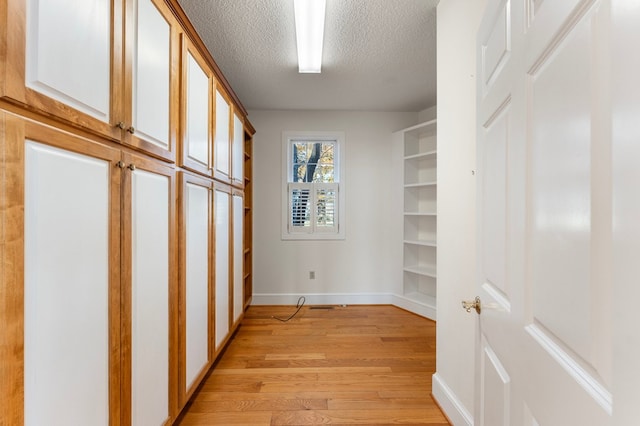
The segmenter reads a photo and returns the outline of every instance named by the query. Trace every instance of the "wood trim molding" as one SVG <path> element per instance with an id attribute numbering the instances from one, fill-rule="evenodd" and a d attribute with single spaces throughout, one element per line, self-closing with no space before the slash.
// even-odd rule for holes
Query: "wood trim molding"
<path id="1" fill-rule="evenodd" d="M 218 81 L 223 85 L 226 91 L 233 100 L 233 101 L 245 117 L 248 115 L 247 111 L 218 66 L 203 41 L 200 37 L 177 0 L 165 0 L 169 8 L 170 8 L 186 34 L 197 48 L 205 59 L 213 71 L 216 79 Z"/>

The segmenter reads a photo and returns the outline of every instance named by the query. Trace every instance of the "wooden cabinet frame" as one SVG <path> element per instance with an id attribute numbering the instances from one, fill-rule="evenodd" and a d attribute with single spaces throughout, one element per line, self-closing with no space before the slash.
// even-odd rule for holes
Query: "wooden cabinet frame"
<path id="1" fill-rule="evenodd" d="M 181 111 L 180 118 L 181 128 L 179 156 L 179 165 L 187 169 L 202 174 L 208 177 L 213 177 L 213 119 L 215 97 L 213 97 L 214 91 L 214 83 L 213 74 L 199 51 L 186 35 L 182 33 L 181 38 L 181 71 L 182 75 L 181 82 Z M 189 112 L 188 103 L 188 62 L 189 54 L 205 73 L 208 79 L 208 133 L 207 144 L 208 156 L 206 164 L 190 156 L 188 142 L 188 116 Z"/>
<path id="2" fill-rule="evenodd" d="M 132 197 L 132 172 L 129 167 L 167 177 L 169 182 L 168 216 L 169 220 L 168 239 L 168 292 L 167 296 L 168 304 L 168 372 L 168 423 L 176 417 L 178 410 L 178 396 L 176 392 L 178 380 L 178 292 L 177 243 L 176 187 L 175 170 L 170 166 L 137 154 L 124 152 L 123 157 L 124 167 L 122 181 L 122 214 L 123 218 L 122 231 L 122 248 L 121 267 L 123 284 L 121 337 L 122 343 L 123 383 L 122 400 L 122 425 L 130 424 L 132 416 L 132 351 L 133 347 L 132 334 L 132 286 L 133 282 Z"/>
<path id="3" fill-rule="evenodd" d="M 38 92 L 26 86 L 25 78 L 26 74 L 26 4 L 27 0 L 4 0 L 0 6 L 0 19 L 2 23 L 0 33 L 0 64 L 3 68 L 0 74 L 0 98 L 14 104 L 19 105 L 33 111 L 43 112 L 50 117 L 56 117 L 68 124 L 86 129 L 95 134 L 101 135 L 113 140 L 119 140 L 122 136 L 122 130 L 116 126 L 119 121 L 123 121 L 122 98 L 119 91 L 114 91 L 114 87 L 122 87 L 124 81 L 122 56 L 123 48 L 123 35 L 121 30 L 124 17 L 123 2 L 117 0 L 113 2 L 111 25 L 111 59 L 110 72 L 112 83 L 109 117 L 111 122 L 106 123 L 98 119 L 82 113 L 60 102 Z M 81 52 L 72 52 L 69 54 L 81 54 Z"/>
<path id="4" fill-rule="evenodd" d="M 179 325 L 179 375 L 178 380 L 179 405 L 183 407 L 196 390 L 198 385 L 205 376 L 213 363 L 214 357 L 214 297 L 215 293 L 213 277 L 214 270 L 213 241 L 213 181 L 195 176 L 189 173 L 179 172 L 178 184 L 180 188 L 178 202 L 180 211 L 178 224 L 179 234 L 179 274 L 180 278 L 178 295 Z M 187 209 L 187 184 L 200 186 L 208 191 L 208 232 L 207 237 L 208 257 L 208 281 L 207 285 L 208 289 L 207 305 L 208 303 L 207 326 L 208 339 L 207 362 L 195 380 L 194 385 L 188 388 L 186 383 L 187 357 L 186 325 L 187 317 L 186 293 L 187 263 L 187 243 L 186 239 L 187 225 L 186 221 Z"/>
<path id="5" fill-rule="evenodd" d="M 119 426 L 123 408 L 121 404 L 121 392 L 123 380 L 120 358 L 121 338 L 121 313 L 122 277 L 120 268 L 121 208 L 121 171 L 116 165 L 122 156 L 120 151 L 81 137 L 70 134 L 0 111 L 0 131 L 4 136 L 5 150 L 0 150 L 0 165 L 4 170 L 6 178 L 2 180 L 2 202 L 0 206 L 0 218 L 5 235 L 2 241 L 2 261 L 0 289 L 0 319 L 3 325 L 0 331 L 3 343 L 0 358 L 3 379 L 0 383 L 0 391 L 4 396 L 0 401 L 0 412 L 5 423 L 19 425 L 24 423 L 24 259 L 24 191 L 25 167 L 24 146 L 26 139 L 111 162 L 110 181 L 109 278 L 109 391 L 110 424 Z"/>
<path id="6" fill-rule="evenodd" d="M 108 123 L 26 86 L 27 0 L 7 0 L 0 3 L 0 166 L 0 289 L 0 342 L 0 391 L 5 397 L 0 400 L 0 423 L 20 425 L 24 423 L 24 225 L 25 138 L 110 162 L 109 290 L 109 399 L 110 425 L 131 424 L 132 329 L 131 264 L 132 249 L 130 191 L 131 171 L 126 168 L 133 163 L 138 169 L 168 175 L 171 181 L 169 245 L 169 394 L 169 424 L 174 421 L 230 338 L 239 321 L 234 321 L 233 198 L 229 203 L 228 303 L 229 327 L 218 349 L 215 344 L 215 250 L 213 188 L 244 195 L 243 287 L 243 308 L 251 302 L 251 195 L 251 138 L 255 131 L 246 117 L 246 112 L 176 0 L 150 0 L 170 26 L 169 103 L 169 149 L 163 149 L 128 130 L 132 118 L 134 42 L 134 0 L 110 0 L 109 75 L 110 79 Z M 184 207 L 183 189 L 187 182 L 210 187 L 209 271 L 208 362 L 188 390 L 185 381 L 185 298 Z M 185 127 L 185 82 L 182 78 L 188 51 L 207 74 L 209 91 L 208 137 L 209 165 L 189 161 L 183 142 Z M 229 105 L 229 118 L 219 125 L 228 127 L 228 174 L 215 170 L 214 143 L 216 89 Z M 242 121 L 244 133 L 244 176 L 234 176 L 232 158 L 235 114 Z M 106 41 L 99 45 L 106 49 Z M 69 52 L 77 56 L 83 52 Z"/>
<path id="7" fill-rule="evenodd" d="M 133 4 L 132 0 L 116 0 L 111 3 L 110 79 L 109 122 L 100 120 L 26 86 L 26 45 L 27 33 L 26 0 L 6 0 L 0 7 L 0 19 L 4 27 L 0 32 L 0 57 L 3 69 L 0 73 L 0 99 L 59 120 L 64 123 L 127 145 L 161 159 L 171 162 L 175 161 L 175 149 L 177 142 L 179 107 L 179 77 L 180 29 L 170 7 L 162 0 L 150 0 L 158 10 L 170 26 L 170 50 L 169 115 L 167 119 L 169 124 L 168 149 L 163 149 L 138 136 L 132 124 L 133 83 L 132 78 L 134 55 L 133 37 L 126 37 L 127 33 L 132 34 L 135 30 Z M 69 52 L 73 55 L 82 55 L 82 52 Z"/>

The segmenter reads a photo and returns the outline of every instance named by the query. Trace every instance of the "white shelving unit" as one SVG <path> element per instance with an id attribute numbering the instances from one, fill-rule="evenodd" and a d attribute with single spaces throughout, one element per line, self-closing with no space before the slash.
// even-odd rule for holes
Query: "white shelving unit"
<path id="1" fill-rule="evenodd" d="M 397 132 L 395 140 L 401 145 L 402 155 L 402 189 L 403 207 L 402 220 L 403 224 L 402 283 L 402 289 L 399 299 L 403 307 L 431 319 L 436 319 L 437 274 L 436 267 L 437 243 L 436 227 L 437 221 L 437 128 L 436 119 Z"/>

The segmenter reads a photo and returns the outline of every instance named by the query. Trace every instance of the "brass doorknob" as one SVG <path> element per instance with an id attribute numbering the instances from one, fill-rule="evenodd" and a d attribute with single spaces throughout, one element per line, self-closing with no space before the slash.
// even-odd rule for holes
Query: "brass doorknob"
<path id="1" fill-rule="evenodd" d="M 462 306 L 466 311 L 467 312 L 471 312 L 472 309 L 475 309 L 476 313 L 479 314 L 481 313 L 481 301 L 479 297 L 477 297 L 472 301 L 462 301 Z"/>

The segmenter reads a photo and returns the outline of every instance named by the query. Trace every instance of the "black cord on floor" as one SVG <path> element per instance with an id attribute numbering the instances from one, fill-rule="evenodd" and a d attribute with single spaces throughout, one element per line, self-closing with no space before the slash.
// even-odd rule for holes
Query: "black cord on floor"
<path id="1" fill-rule="evenodd" d="M 296 307 L 297 309 L 292 315 L 287 318 L 281 318 L 273 316 L 271 317 L 282 322 L 286 322 L 290 320 L 298 314 L 298 313 L 304 305 L 304 304 L 306 300 L 304 296 L 301 296 L 298 300 Z"/>

